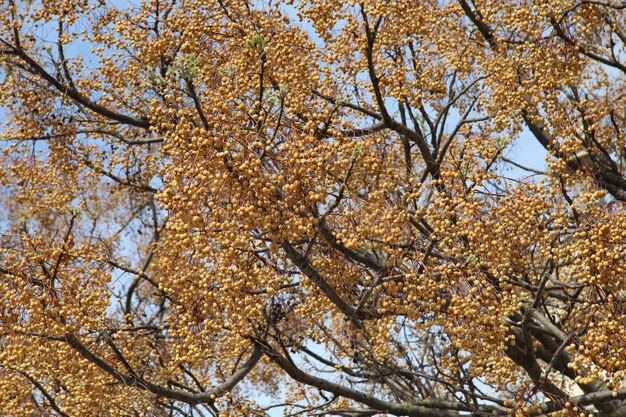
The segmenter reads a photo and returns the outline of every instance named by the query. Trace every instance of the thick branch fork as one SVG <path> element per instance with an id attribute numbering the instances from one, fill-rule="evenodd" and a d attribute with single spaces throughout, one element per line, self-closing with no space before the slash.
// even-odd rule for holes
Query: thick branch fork
<path id="1" fill-rule="evenodd" d="M 128 386 L 134 387 L 148 391 L 159 396 L 192 405 L 199 404 L 213 404 L 215 399 L 230 391 L 242 380 L 248 375 L 257 364 L 261 358 L 263 353 L 261 347 L 257 345 L 254 346 L 250 355 L 246 362 L 223 382 L 206 392 L 195 394 L 172 389 L 156 384 L 149 382 L 129 369 L 126 373 L 120 371 L 108 362 L 94 353 L 84 344 L 79 339 L 76 335 L 72 334 L 65 337 L 66 342 L 86 359 L 93 363 L 120 382 Z"/>

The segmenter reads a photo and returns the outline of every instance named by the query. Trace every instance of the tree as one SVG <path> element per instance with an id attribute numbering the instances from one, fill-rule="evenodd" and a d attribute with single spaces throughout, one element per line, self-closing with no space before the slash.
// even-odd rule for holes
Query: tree
<path id="1" fill-rule="evenodd" d="M 0 255 L 0 414 L 14 416 L 198 416 L 334 415 L 345 416 L 626 415 L 626 255 L 626 4 L 621 0 L 477 1 L 348 1 L 147 0 L 137 4 L 99 0 L 4 1 L 0 9 L 0 97 L 6 122 L 2 131 Z M 546 170 L 521 165 L 510 145 L 527 133 L 546 150 Z"/>

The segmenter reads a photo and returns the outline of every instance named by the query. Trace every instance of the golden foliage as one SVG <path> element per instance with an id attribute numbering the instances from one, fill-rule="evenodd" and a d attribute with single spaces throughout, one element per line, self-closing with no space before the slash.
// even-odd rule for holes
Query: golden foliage
<path id="1" fill-rule="evenodd" d="M 624 415 L 626 264 L 626 5 L 621 1 L 332 1 L 150 0 L 131 5 L 101 0 L 5 1 L 0 7 L 0 103 L 5 122 L 0 135 L 0 415 L 152 416 L 381 415 L 439 416 L 492 415 Z M 532 138 L 545 149 L 546 170 L 523 167 L 515 150 L 520 137 Z"/>

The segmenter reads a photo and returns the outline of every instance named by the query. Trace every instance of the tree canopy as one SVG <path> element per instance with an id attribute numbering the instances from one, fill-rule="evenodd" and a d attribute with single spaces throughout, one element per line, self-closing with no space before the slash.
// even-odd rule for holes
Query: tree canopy
<path id="1" fill-rule="evenodd" d="M 626 416 L 626 3 L 622 0 L 290 0 L 262 1 L 234 0 L 4 0 L 0 6 L 0 103 L 4 123 L 0 138 L 0 416 L 394 416 L 439 417 L 490 416 Z M 525 134 L 545 150 L 545 164 L 523 165 L 526 148 L 516 143 Z"/>

